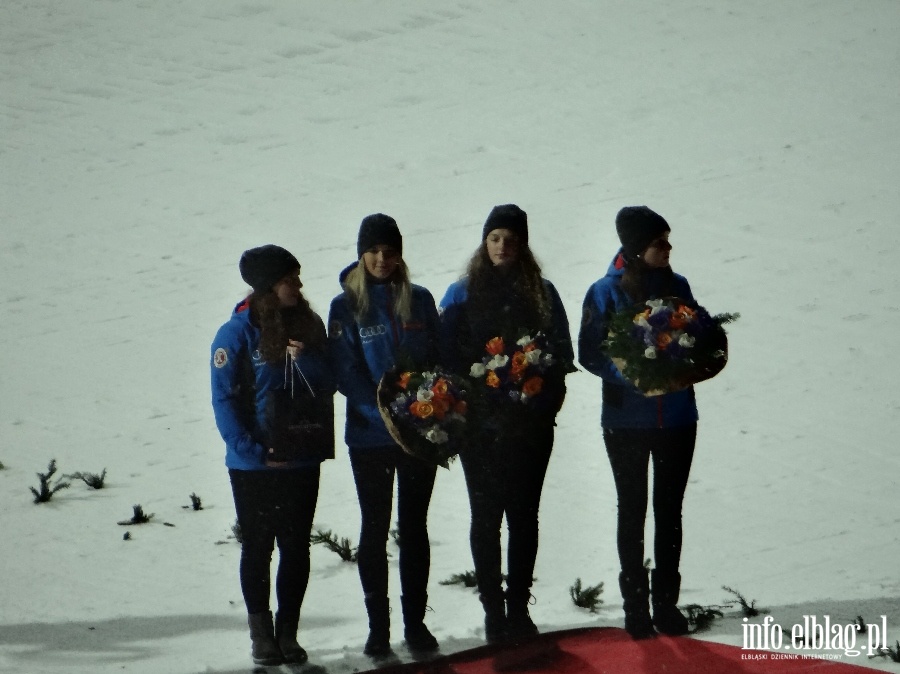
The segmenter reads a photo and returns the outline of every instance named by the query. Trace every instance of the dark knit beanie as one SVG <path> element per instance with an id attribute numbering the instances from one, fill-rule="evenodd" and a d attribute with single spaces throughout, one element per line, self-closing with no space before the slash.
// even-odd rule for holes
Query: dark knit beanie
<path id="1" fill-rule="evenodd" d="M 270 289 L 289 273 L 299 269 L 301 265 L 295 257 L 288 250 L 276 245 L 269 244 L 244 251 L 240 259 L 239 268 L 242 279 L 256 291 L 265 291 Z"/>
<path id="2" fill-rule="evenodd" d="M 528 233 L 527 214 L 515 204 L 497 205 L 493 208 L 484 224 L 482 239 L 484 242 L 490 232 L 496 229 L 507 229 L 515 233 L 523 244 L 527 244 L 528 240 Z"/>
<path id="3" fill-rule="evenodd" d="M 646 206 L 629 206 L 621 209 L 618 213 L 615 221 L 617 234 L 622 244 L 626 259 L 635 259 L 664 233 L 670 231 L 670 227 L 664 218 Z"/>
<path id="4" fill-rule="evenodd" d="M 388 245 L 395 249 L 402 255 L 402 236 L 395 220 L 389 216 L 381 213 L 377 213 L 366 216 L 361 223 L 358 236 L 357 249 L 359 259 L 368 250 L 378 245 Z"/>

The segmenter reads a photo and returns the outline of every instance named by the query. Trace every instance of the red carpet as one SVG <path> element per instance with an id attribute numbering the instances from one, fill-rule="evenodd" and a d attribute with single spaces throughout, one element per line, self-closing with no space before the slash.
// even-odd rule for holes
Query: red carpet
<path id="1" fill-rule="evenodd" d="M 497 672 L 529 672 L 535 674 L 656 674 L 712 674 L 747 673 L 860 674 L 871 670 L 838 661 L 799 657 L 789 652 L 783 653 L 744 650 L 738 647 L 696 640 L 688 637 L 675 638 L 665 637 L 635 642 L 623 630 L 614 628 L 589 628 L 544 634 L 524 645 L 486 646 L 453 654 L 430 661 L 399 664 L 372 670 L 381 674 L 491 674 Z"/>

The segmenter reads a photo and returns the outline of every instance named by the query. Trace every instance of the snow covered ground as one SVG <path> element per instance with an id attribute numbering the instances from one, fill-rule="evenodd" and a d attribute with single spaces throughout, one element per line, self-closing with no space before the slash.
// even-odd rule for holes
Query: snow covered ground
<path id="1" fill-rule="evenodd" d="M 245 291 L 236 269 L 241 250 L 272 241 L 293 250 L 301 260 L 306 294 L 321 314 L 338 291 L 337 272 L 353 259 L 359 220 L 381 210 L 399 220 L 413 277 L 439 298 L 477 245 L 484 218 L 494 204 L 516 202 L 529 213 L 532 247 L 562 295 L 576 334 L 584 290 L 603 273 L 617 245 L 612 219 L 622 205 L 647 203 L 671 222 L 674 268 L 688 276 L 698 299 L 713 312 L 738 311 L 728 369 L 697 389 L 702 420 L 685 513 L 682 603 L 723 604 L 726 584 L 758 602 L 787 631 L 808 614 L 843 624 L 886 621 L 890 643 L 900 637 L 900 457 L 900 400 L 892 338 L 900 328 L 897 257 L 900 246 L 900 4 L 895 0 L 728 0 L 418 1 L 132 0 L 3 0 L 0 14 L 0 463 L 0 672 L 249 672 L 246 622 L 237 578 L 238 544 L 228 539 L 235 512 L 209 403 L 208 348 L 213 334 Z M 622 623 L 615 546 L 615 495 L 599 429 L 600 381 L 583 372 L 572 376 L 545 488 L 533 615 L 542 630 Z M 461 469 L 440 470 L 430 513 L 433 558 L 429 624 L 447 652 L 482 644 L 482 615 L 474 593 L 437 582 L 472 568 L 467 542 L 468 509 Z M 317 546 L 300 632 L 313 664 L 333 674 L 360 670 L 366 622 L 356 568 Z M 358 541 L 359 514 L 344 446 L 324 469 L 316 525 Z M 109 471 L 103 491 L 78 484 L 35 506 L 29 491 L 52 458 L 63 473 Z M 579 576 L 586 584 L 606 583 L 605 605 L 596 616 L 572 605 L 567 590 Z M 734 608 L 704 638 L 741 645 L 742 620 Z M 134 503 L 156 516 L 122 540 Z M 891 672 L 900 665 L 862 656 L 852 661 Z M 189 510 L 191 492 L 201 497 L 203 510 Z"/>

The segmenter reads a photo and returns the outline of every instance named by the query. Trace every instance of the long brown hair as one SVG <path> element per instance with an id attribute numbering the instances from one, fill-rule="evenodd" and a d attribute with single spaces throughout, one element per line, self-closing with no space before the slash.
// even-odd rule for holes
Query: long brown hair
<path id="1" fill-rule="evenodd" d="M 306 347 L 315 349 L 324 347 L 325 339 L 324 328 L 320 319 L 310 306 L 305 297 L 301 293 L 296 307 L 282 307 L 276 293 L 271 290 L 252 292 L 248 297 L 251 319 L 260 329 L 259 351 L 266 362 L 277 363 L 284 361 L 288 339 L 302 341 Z"/>
<path id="2" fill-rule="evenodd" d="M 551 301 L 543 281 L 541 268 L 528 245 L 520 240 L 517 257 L 509 271 L 517 275 L 518 287 L 526 301 L 535 309 L 541 321 L 545 324 L 549 324 L 551 317 Z M 495 268 L 488 254 L 486 245 L 483 241 L 468 262 L 466 272 L 468 279 L 468 293 L 469 301 L 483 293 L 489 292 L 495 277 L 494 273 Z"/>

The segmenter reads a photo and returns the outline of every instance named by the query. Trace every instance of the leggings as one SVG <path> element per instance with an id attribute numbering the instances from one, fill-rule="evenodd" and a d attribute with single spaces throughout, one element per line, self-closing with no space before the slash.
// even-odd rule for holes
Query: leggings
<path id="1" fill-rule="evenodd" d="M 361 513 L 361 528 L 358 552 L 358 568 L 362 587 L 366 597 L 386 597 L 388 593 L 388 567 L 386 547 L 390 529 L 394 488 L 394 476 L 397 475 L 399 559 L 401 588 L 404 596 L 420 598 L 426 596 L 430 565 L 430 544 L 427 529 L 427 515 L 436 474 L 436 466 L 409 455 L 397 445 L 374 448 L 350 448 L 350 457 Z"/>
<path id="2" fill-rule="evenodd" d="M 666 573 L 675 573 L 679 568 L 682 543 L 682 504 L 691 466 L 696 436 L 696 423 L 689 426 L 665 429 L 604 429 L 604 439 L 618 495 L 618 514 L 617 543 L 620 562 L 623 572 L 636 571 L 644 567 L 644 533 L 648 499 L 648 464 L 651 457 L 653 465 L 653 506 L 655 529 L 654 552 L 656 569 Z"/>
<path id="3" fill-rule="evenodd" d="M 531 588 L 538 547 L 539 524 L 538 514 L 543 484 L 553 445 L 554 429 L 550 423 L 536 426 L 531 433 L 510 438 L 484 435 L 478 443 L 462 453 L 461 457 L 471 508 L 470 542 L 479 592 L 484 595 L 494 596 L 502 590 L 501 524 L 505 513 L 508 528 L 507 587 L 512 595 L 527 595 Z"/>
<path id="4" fill-rule="evenodd" d="M 276 594 L 279 612 L 282 616 L 297 617 L 307 588 L 310 570 L 309 539 L 316 507 L 319 485 L 320 470 L 317 464 L 314 468 L 297 469 L 245 470 L 229 470 L 238 522 L 241 531 L 242 545 L 240 564 L 240 582 L 248 614 L 268 611 L 271 591 L 270 568 L 273 550 L 277 542 L 279 557 L 276 580 Z"/>

